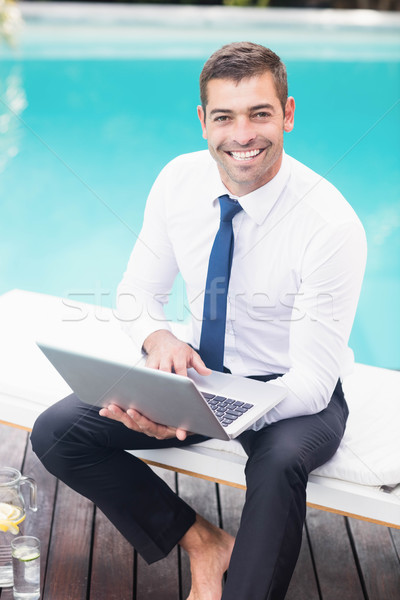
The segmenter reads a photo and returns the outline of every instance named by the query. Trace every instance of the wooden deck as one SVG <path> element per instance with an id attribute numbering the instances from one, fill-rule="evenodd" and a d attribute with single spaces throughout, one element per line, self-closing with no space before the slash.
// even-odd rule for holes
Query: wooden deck
<path id="1" fill-rule="evenodd" d="M 143 561 L 93 504 L 72 491 L 45 471 L 32 452 L 28 434 L 21 430 L 0 424 L 0 465 L 16 467 L 37 481 L 38 487 L 39 509 L 37 513 L 29 512 L 22 532 L 40 537 L 42 544 L 42 600 L 185 600 L 190 586 L 190 578 L 187 559 L 184 553 L 176 549 L 165 559 L 149 567 Z M 286 600 L 400 600 L 400 531 L 309 508 L 301 553 Z M 158 470 L 170 485 L 201 514 L 234 534 L 237 529 L 244 497 L 244 491 L 170 472 Z M 0 589 L 1 600 L 12 600 L 12 591 Z"/>

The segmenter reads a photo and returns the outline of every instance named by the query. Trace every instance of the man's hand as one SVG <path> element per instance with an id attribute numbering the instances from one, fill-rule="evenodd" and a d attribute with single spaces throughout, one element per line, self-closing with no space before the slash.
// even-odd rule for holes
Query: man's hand
<path id="1" fill-rule="evenodd" d="M 126 412 L 114 404 L 111 404 L 100 410 L 99 414 L 104 417 L 120 422 L 130 429 L 142 433 L 160 440 L 176 437 L 181 441 L 185 440 L 189 433 L 182 429 L 174 428 L 156 423 L 147 418 L 137 411 L 133 409 L 128 409 Z"/>
<path id="2" fill-rule="evenodd" d="M 157 330 L 148 336 L 143 344 L 143 348 L 147 354 L 146 366 L 168 372 L 174 371 L 177 374 L 186 376 L 188 367 L 193 367 L 200 375 L 208 375 L 212 372 L 206 366 L 197 352 L 187 344 L 178 339 L 169 330 Z"/>
<path id="3" fill-rule="evenodd" d="M 193 367 L 200 375 L 209 375 L 212 371 L 207 368 L 197 352 L 192 349 L 189 345 L 179 340 L 170 332 L 166 330 L 158 330 L 149 335 L 143 344 L 143 348 L 147 354 L 146 366 L 151 368 L 186 376 L 188 367 Z M 100 410 L 100 415 L 120 422 L 130 429 L 161 440 L 175 437 L 182 441 L 186 439 L 189 433 L 183 429 L 170 427 L 153 422 L 134 409 L 123 410 L 113 403 Z"/>

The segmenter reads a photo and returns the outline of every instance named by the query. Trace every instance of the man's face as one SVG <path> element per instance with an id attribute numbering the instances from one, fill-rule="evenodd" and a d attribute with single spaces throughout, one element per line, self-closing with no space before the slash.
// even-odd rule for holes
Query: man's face
<path id="1" fill-rule="evenodd" d="M 266 71 L 264 74 L 241 80 L 239 83 L 228 79 L 214 79 L 209 81 L 207 87 L 208 100 L 205 115 L 201 106 L 198 107 L 198 115 L 202 126 L 203 136 L 208 142 L 209 151 L 217 163 L 221 178 L 224 184 L 231 193 L 238 196 L 247 194 L 265 184 L 275 176 L 281 166 L 283 145 L 283 131 L 292 131 L 295 107 L 293 98 L 288 98 L 284 115 L 280 102 L 277 96 L 272 74 Z"/>

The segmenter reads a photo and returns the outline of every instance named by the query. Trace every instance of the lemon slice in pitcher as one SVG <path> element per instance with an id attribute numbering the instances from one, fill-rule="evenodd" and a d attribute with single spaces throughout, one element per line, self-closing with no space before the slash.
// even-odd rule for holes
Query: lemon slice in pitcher
<path id="1" fill-rule="evenodd" d="M 19 529 L 18 525 L 24 520 L 25 516 L 21 508 L 8 503 L 0 502 L 0 531 L 6 532 L 8 531 L 15 535 L 19 533 Z"/>

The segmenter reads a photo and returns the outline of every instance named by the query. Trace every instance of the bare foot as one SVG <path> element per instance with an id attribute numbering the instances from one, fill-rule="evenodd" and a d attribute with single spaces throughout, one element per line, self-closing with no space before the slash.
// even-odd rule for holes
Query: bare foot
<path id="1" fill-rule="evenodd" d="M 235 540 L 232 536 L 207 521 L 202 517 L 198 515 L 196 521 L 179 543 L 189 553 L 191 571 L 192 585 L 190 593 L 187 600 L 221 600 L 222 592 L 222 578 L 224 573 L 228 568 Z"/>

